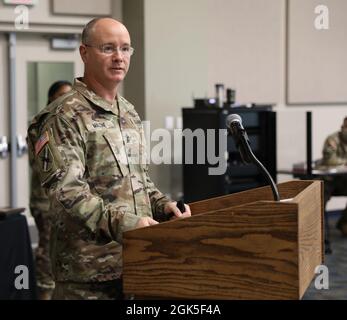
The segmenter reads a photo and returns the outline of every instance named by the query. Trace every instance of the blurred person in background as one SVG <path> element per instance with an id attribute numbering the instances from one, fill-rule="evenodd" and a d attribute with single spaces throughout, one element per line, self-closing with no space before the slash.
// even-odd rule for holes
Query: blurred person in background
<path id="1" fill-rule="evenodd" d="M 37 170 L 36 172 L 32 166 L 30 205 L 30 211 L 35 221 L 38 232 L 39 239 L 38 246 L 35 251 L 36 278 L 37 282 L 38 296 L 39 300 L 50 300 L 53 290 L 55 286 L 52 274 L 52 270 L 49 249 L 49 243 L 51 232 L 49 205 L 49 201 L 45 189 L 41 185 Z M 70 91 L 73 85 L 68 81 L 61 81 L 53 82 L 48 91 L 48 100 L 47 105 L 48 105 L 59 97 Z"/>
<path id="2" fill-rule="evenodd" d="M 322 165 L 330 167 L 343 166 L 347 166 L 347 117 L 345 117 L 341 126 L 341 130 L 330 135 L 326 139 L 324 143 L 323 150 L 323 154 Z M 324 196 L 325 206 L 332 196 L 337 195 L 347 195 L 347 173 L 346 175 L 326 176 L 324 178 Z M 347 237 L 347 207 L 342 211 L 342 215 L 338 221 L 336 226 L 341 232 L 343 236 Z"/>

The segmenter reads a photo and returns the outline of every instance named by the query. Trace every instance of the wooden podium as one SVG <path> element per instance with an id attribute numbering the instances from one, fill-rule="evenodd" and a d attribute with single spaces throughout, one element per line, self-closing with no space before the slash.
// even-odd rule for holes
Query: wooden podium
<path id="1" fill-rule="evenodd" d="M 315 267 L 323 263 L 323 183 L 319 181 L 297 181 L 278 184 L 281 202 L 274 201 L 270 186 L 197 202 L 190 204 L 192 216 L 188 218 L 173 220 L 149 227 L 128 231 L 123 234 L 124 247 L 123 258 L 124 271 L 123 276 L 124 293 L 143 299 L 149 298 L 166 299 L 301 299 L 313 279 Z"/>

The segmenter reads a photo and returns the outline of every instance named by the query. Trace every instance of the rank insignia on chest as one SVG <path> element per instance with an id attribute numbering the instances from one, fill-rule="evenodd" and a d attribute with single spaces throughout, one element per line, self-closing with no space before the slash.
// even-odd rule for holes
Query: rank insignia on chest
<path id="1" fill-rule="evenodd" d="M 48 131 L 45 131 L 40 137 L 36 143 L 35 144 L 35 155 L 37 156 L 45 145 L 49 142 L 49 138 Z"/>

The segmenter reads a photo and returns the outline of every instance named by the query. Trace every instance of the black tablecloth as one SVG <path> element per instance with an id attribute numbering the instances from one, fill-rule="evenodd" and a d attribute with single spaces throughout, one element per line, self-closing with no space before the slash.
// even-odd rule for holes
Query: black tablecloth
<path id="1" fill-rule="evenodd" d="M 21 300 L 37 299 L 36 290 L 36 285 L 35 272 L 30 237 L 26 217 L 20 214 L 13 214 L 0 221 L 0 299 Z M 15 280 L 20 283 L 24 283 L 21 279 L 16 277 L 21 277 L 26 273 L 21 270 L 17 270 L 18 273 L 14 273 L 17 266 L 26 266 L 28 271 L 29 282 L 29 289 L 20 289 L 20 290 L 15 287 Z"/>

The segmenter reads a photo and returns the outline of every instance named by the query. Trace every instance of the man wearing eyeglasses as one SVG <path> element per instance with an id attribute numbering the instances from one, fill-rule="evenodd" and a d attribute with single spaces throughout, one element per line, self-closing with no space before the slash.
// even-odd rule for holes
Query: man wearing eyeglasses
<path id="1" fill-rule="evenodd" d="M 117 90 L 127 73 L 134 50 L 131 46 L 129 33 L 123 24 L 111 18 L 98 18 L 89 22 L 83 30 L 80 54 L 85 66 L 84 76 L 75 80 L 72 91 L 52 104 L 34 118 L 28 130 L 30 158 L 39 171 L 41 183 L 48 191 L 53 219 L 51 246 L 53 270 L 56 283 L 53 299 L 122 299 L 122 233 L 128 230 L 153 225 L 166 220 L 173 212 L 175 218 L 187 217 L 191 215 L 189 206 L 185 206 L 186 212 L 182 213 L 171 200 L 166 197 L 155 187 L 148 174 L 148 166 L 146 162 L 144 134 L 141 122 L 133 106 L 118 94 Z"/>

